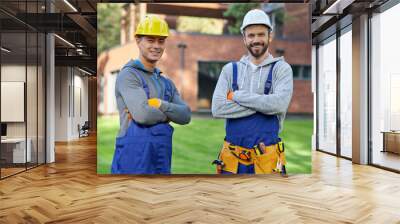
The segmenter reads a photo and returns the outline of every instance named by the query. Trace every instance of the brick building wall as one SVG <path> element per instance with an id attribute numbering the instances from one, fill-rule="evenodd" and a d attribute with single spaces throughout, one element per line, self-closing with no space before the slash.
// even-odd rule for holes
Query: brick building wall
<path id="1" fill-rule="evenodd" d="M 311 81 L 309 80 L 294 80 L 294 86 L 292 100 L 288 110 L 288 113 L 304 114 L 312 114 L 313 112 L 313 95 L 311 91 Z"/>
<path id="2" fill-rule="evenodd" d="M 226 61 L 239 60 L 246 52 L 241 36 L 230 36 L 208 35 L 181 33 L 172 33 L 168 39 L 167 46 L 164 54 L 158 65 L 165 75 L 173 80 L 178 89 L 182 92 L 184 100 L 187 101 L 193 111 L 197 110 L 198 96 L 198 61 Z M 99 73 L 105 77 L 105 85 L 107 85 L 107 76 L 114 72 L 119 70 L 123 65 L 131 59 L 137 58 L 138 54 L 138 50 L 135 41 L 113 49 L 100 55 L 98 59 Z M 275 52 L 276 48 L 285 48 L 285 60 L 290 64 L 303 65 L 310 65 L 311 53 L 307 42 L 290 42 L 279 40 L 274 40 L 271 45 L 270 52 Z M 311 88 L 311 82 L 303 80 L 294 80 L 294 96 L 290 107 L 289 112 L 300 113 L 312 113 L 313 111 Z M 179 43 L 184 43 L 188 46 L 185 50 L 184 70 L 182 75 L 180 67 L 180 49 L 177 47 Z M 107 101 L 103 103 L 107 106 Z"/>
<path id="3" fill-rule="evenodd" d="M 310 13 L 310 8 L 308 4 L 285 4 L 285 10 L 287 15 L 287 19 L 284 25 L 283 34 L 284 38 L 292 40 L 311 41 L 311 31 L 310 26 L 311 22 Z"/>

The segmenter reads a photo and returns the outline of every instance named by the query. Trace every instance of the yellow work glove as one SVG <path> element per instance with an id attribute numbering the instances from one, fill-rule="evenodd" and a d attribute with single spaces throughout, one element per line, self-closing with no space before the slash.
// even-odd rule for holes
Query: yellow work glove
<path id="1" fill-rule="evenodd" d="M 233 98 L 234 92 L 230 91 L 227 93 L 227 99 L 229 100 L 233 100 Z"/>
<path id="2" fill-rule="evenodd" d="M 153 107 L 157 109 L 161 106 L 161 100 L 157 98 L 150 98 L 152 99 L 148 99 L 148 105 L 151 107 Z"/>

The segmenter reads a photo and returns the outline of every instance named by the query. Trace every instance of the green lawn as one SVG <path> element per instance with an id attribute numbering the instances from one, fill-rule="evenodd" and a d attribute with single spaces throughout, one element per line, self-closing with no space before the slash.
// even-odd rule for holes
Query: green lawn
<path id="1" fill-rule="evenodd" d="M 224 120 L 205 118 L 192 118 L 191 124 L 185 126 L 173 125 L 175 129 L 173 140 L 172 174 L 211 174 L 215 173 L 215 167 L 210 163 L 217 157 L 218 153 L 222 146 L 224 134 Z M 300 120 L 296 119 L 290 120 L 285 121 L 284 131 L 280 134 L 285 143 L 287 162 L 287 169 L 289 173 L 311 173 L 311 139 L 313 124 L 311 119 Z M 110 173 L 110 167 L 113 155 L 116 134 L 119 128 L 119 121 L 117 116 L 98 117 L 97 160 L 97 170 L 99 174 L 105 174 Z"/>

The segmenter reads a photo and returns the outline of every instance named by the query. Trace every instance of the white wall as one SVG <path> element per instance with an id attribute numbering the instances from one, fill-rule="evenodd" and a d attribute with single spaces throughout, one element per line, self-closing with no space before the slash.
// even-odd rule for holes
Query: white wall
<path id="1" fill-rule="evenodd" d="M 25 82 L 26 69 L 25 65 L 11 64 L 2 64 L 1 69 L 1 81 L 7 82 L 8 81 L 12 82 L 16 81 L 21 82 Z M 10 138 L 25 138 L 26 128 L 26 122 L 6 122 L 7 126 L 7 137 Z M 7 108 L 1 107 L 1 111 L 10 109 L 8 108 Z M 2 98 L 4 97 L 3 95 Z"/>
<path id="2" fill-rule="evenodd" d="M 17 90 L 18 94 L 22 94 L 19 108 L 12 108 L 12 106 L 7 106 L 3 105 L 1 108 L 2 114 L 7 113 L 20 113 L 21 121 L 17 122 L 7 122 L 7 137 L 12 138 L 25 138 L 25 134 L 29 140 L 29 147 L 31 150 L 32 162 L 36 162 L 37 158 L 39 163 L 44 163 L 44 144 L 45 146 L 44 137 L 44 126 L 45 124 L 43 108 L 44 110 L 44 88 L 42 68 L 30 65 L 27 66 L 19 64 L 4 64 L 1 66 L 2 78 L 2 86 L 6 82 L 23 82 L 26 86 L 26 107 L 25 104 L 24 88 Z M 2 89 L 2 98 L 10 98 L 5 91 L 7 89 Z M 25 111 L 27 116 L 25 121 Z M 24 80 L 27 76 L 27 81 Z"/>
<path id="3" fill-rule="evenodd" d="M 68 111 L 69 107 L 69 103 L 68 102 L 69 98 L 68 94 L 69 90 L 69 85 L 70 81 L 68 73 L 69 69 L 66 67 L 56 67 L 55 70 L 55 100 L 55 141 L 68 141 L 68 126 L 67 124 L 69 115 Z"/>
<path id="4" fill-rule="evenodd" d="M 36 75 L 36 67 L 30 66 L 25 67 L 25 65 L 12 65 L 1 65 L 1 81 L 8 82 L 6 81 L 13 82 L 25 82 L 26 84 L 25 78 L 26 72 L 25 68 L 30 75 L 33 71 Z M 26 122 L 7 122 L 7 136 L 12 137 L 25 138 L 25 130 Z M 27 101 L 28 105 L 36 99 L 36 89 L 29 88 L 27 93 L 27 97 L 28 97 Z M 36 114 L 27 114 L 28 122 L 36 121 Z M 28 125 L 28 137 L 32 137 L 29 134 L 32 127 L 36 130 L 36 124 L 34 128 L 33 125 Z M 36 85 L 36 81 L 34 83 L 30 83 L 34 81 L 29 80 L 30 84 Z M 10 108 L 1 108 L 1 110 L 7 110 Z M 35 102 L 35 108 L 36 106 L 36 100 Z"/>
<path id="5" fill-rule="evenodd" d="M 71 126 L 72 128 L 70 134 L 71 138 L 78 138 L 78 123 L 81 127 L 83 125 L 85 121 L 88 121 L 88 78 L 86 77 L 80 76 L 84 74 L 80 72 L 81 71 L 75 69 L 74 72 L 74 89 L 73 96 L 71 96 L 74 100 L 73 105 L 71 102 L 71 106 L 74 105 L 72 112 Z"/>
<path id="6" fill-rule="evenodd" d="M 25 82 L 26 69 L 25 65 L 2 65 L 1 68 L 1 80 L 4 81 L 12 81 Z M 10 137 L 25 137 L 25 128 L 26 126 L 25 122 L 7 122 L 7 136 Z M 7 108 L 1 108 L 1 110 L 7 110 Z M 30 70 L 29 66 L 27 70 Z"/>
<path id="7" fill-rule="evenodd" d="M 56 132 L 55 141 L 68 141 L 79 138 L 78 128 L 78 124 L 83 125 L 88 119 L 88 78 L 83 76 L 83 73 L 75 68 L 67 67 L 56 67 L 56 91 L 55 104 Z M 80 112 L 80 105 L 82 111 Z"/>

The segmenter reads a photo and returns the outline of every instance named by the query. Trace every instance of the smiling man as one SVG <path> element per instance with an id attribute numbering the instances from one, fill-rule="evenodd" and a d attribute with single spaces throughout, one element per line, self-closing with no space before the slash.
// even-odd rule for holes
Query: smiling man
<path id="1" fill-rule="evenodd" d="M 135 34 L 136 43 L 139 49 L 139 58 L 128 62 L 121 70 L 117 77 L 115 88 L 116 99 L 120 117 L 120 128 L 118 136 L 116 139 L 116 145 L 111 170 L 111 174 L 169 174 L 171 168 L 172 140 L 173 128 L 169 123 L 171 121 L 178 124 L 188 124 L 190 121 L 191 113 L 190 109 L 187 105 L 181 98 L 173 82 L 162 75 L 160 70 L 156 66 L 165 49 L 169 30 L 167 23 L 163 20 L 155 16 L 146 16 L 138 25 Z"/>
<path id="2" fill-rule="evenodd" d="M 214 93 L 212 103 L 212 112 L 214 117 L 226 119 L 226 134 L 223 147 L 218 157 L 214 162 L 217 166 L 218 173 L 255 173 L 259 174 L 270 173 L 278 170 L 284 173 L 284 166 L 285 162 L 283 145 L 279 137 L 279 133 L 282 129 L 282 125 L 292 96 L 293 86 L 292 70 L 289 64 L 285 62 L 283 57 L 273 57 L 268 50 L 272 40 L 272 26 L 268 16 L 263 10 L 255 9 L 250 11 L 245 15 L 241 29 L 244 43 L 248 51 L 248 55 L 242 57 L 239 62 L 230 63 L 224 66 L 218 80 Z"/>

